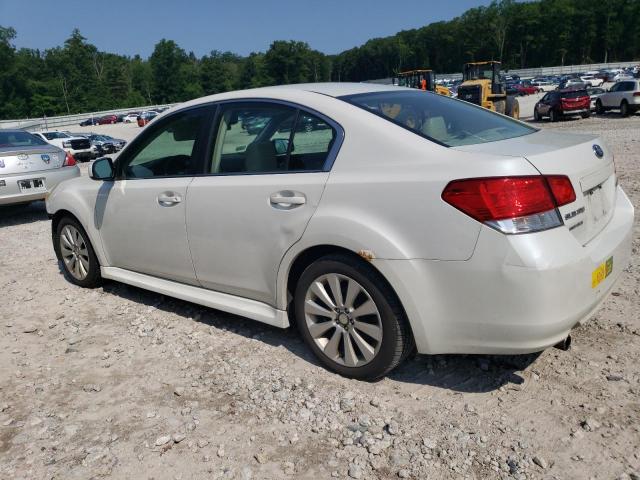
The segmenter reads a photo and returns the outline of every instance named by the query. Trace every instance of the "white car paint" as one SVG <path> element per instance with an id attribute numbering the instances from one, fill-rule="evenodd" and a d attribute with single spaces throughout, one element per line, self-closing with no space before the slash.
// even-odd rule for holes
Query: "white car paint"
<path id="1" fill-rule="evenodd" d="M 184 109 L 222 101 L 257 99 L 291 102 L 330 118 L 345 131 L 336 161 L 328 172 L 269 175 L 223 175 L 103 182 L 84 177 L 67 182 L 47 199 L 48 213 L 70 212 L 83 224 L 97 255 L 103 276 L 285 328 L 291 292 L 286 289 L 291 266 L 301 254 L 319 245 L 366 253 L 373 266 L 386 278 L 405 309 L 419 353 L 522 353 L 542 350 L 564 339 L 573 327 L 586 320 L 607 295 L 629 261 L 634 208 L 615 178 L 612 154 L 598 137 L 541 131 L 507 140 L 447 148 L 335 97 L 359 93 L 400 91 L 399 87 L 363 84 L 309 84 L 230 92 L 192 101 L 164 113 L 165 118 Z M 443 201 L 440 195 L 451 180 L 479 177 L 508 176 L 536 176 L 542 174 L 568 175 L 577 197 L 575 201 L 558 209 L 564 224 L 549 230 L 510 236 L 479 222 Z M 302 192 L 308 201 L 298 209 L 276 210 L 268 203 L 271 193 L 284 190 Z M 592 271 L 613 255 L 613 271 L 603 282 L 592 288 Z M 155 198 L 169 190 L 184 200 L 172 208 L 160 208 Z M 593 144 L 603 145 L 603 159 L 594 155 Z M 123 150 L 124 156 L 135 140 Z"/>
<path id="2" fill-rule="evenodd" d="M 33 134 L 50 144 L 55 146 L 65 151 L 78 158 L 90 159 L 94 156 L 94 152 L 90 144 L 87 149 L 74 149 L 67 143 L 73 140 L 87 140 L 83 137 L 76 137 L 60 131 L 52 131 L 60 138 L 53 138 L 49 139 L 45 134 L 50 132 L 34 132 Z"/>
<path id="3" fill-rule="evenodd" d="M 612 109 L 620 109 L 623 103 L 627 103 L 628 107 L 630 108 L 631 112 L 640 110 L 640 80 L 634 79 L 625 79 L 616 83 L 607 91 L 599 96 L 596 102 L 600 102 L 602 106 L 605 110 Z"/>

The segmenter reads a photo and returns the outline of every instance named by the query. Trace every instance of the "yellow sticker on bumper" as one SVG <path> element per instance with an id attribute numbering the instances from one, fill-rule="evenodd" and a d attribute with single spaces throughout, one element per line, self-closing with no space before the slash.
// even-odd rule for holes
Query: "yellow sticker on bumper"
<path id="1" fill-rule="evenodd" d="M 611 274 L 613 267 L 613 257 L 611 257 L 599 265 L 592 273 L 591 284 L 592 288 L 595 288 Z"/>

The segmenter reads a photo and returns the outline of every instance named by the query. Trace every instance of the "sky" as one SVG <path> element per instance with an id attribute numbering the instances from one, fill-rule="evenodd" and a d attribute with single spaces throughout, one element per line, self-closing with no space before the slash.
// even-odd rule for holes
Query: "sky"
<path id="1" fill-rule="evenodd" d="M 188 52 L 192 51 L 199 57 L 213 50 L 230 51 L 244 56 L 253 51 L 266 51 L 273 40 L 298 40 L 307 42 L 311 47 L 327 54 L 334 54 L 362 44 L 372 38 L 391 35 L 401 30 L 417 28 L 436 21 L 452 19 L 471 7 L 490 4 L 489 0 L 457 0 L 453 1 L 413 0 L 282 0 L 276 2 L 268 0 L 93 0 L 0 0 L 0 26 L 12 26 L 17 32 L 16 47 L 44 49 L 60 46 L 76 26 L 92 45 L 103 51 L 128 55 L 138 54 L 146 58 L 152 53 L 154 45 L 163 38 L 172 39 Z"/>

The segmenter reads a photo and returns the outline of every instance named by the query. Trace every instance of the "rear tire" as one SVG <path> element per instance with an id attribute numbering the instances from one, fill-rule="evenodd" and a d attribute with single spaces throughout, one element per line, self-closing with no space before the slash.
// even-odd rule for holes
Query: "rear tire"
<path id="1" fill-rule="evenodd" d="M 581 114 L 581 117 L 584 119 L 589 118 L 591 116 L 591 112 L 589 111 L 587 112 L 585 112 Z"/>
<path id="2" fill-rule="evenodd" d="M 629 115 L 629 106 L 626 100 L 623 100 L 620 106 L 620 112 L 622 117 L 628 117 Z"/>
<path id="3" fill-rule="evenodd" d="M 376 269 L 360 260 L 344 254 L 324 256 L 305 269 L 296 285 L 294 299 L 296 324 L 305 342 L 325 367 L 347 377 L 365 380 L 373 380 L 383 376 L 400 364 L 415 348 L 413 337 L 405 314 L 395 294 Z"/>
<path id="4" fill-rule="evenodd" d="M 53 243 L 56 256 L 61 263 L 65 277 L 73 284 L 86 288 L 96 288 L 102 284 L 102 278 L 100 272 L 100 266 L 88 236 L 84 229 L 76 219 L 70 216 L 66 216 L 60 220 L 53 235 Z"/>
<path id="5" fill-rule="evenodd" d="M 520 111 L 519 106 L 519 101 L 513 97 L 507 96 L 506 103 L 506 115 L 515 119 L 519 119 L 519 115 Z"/>

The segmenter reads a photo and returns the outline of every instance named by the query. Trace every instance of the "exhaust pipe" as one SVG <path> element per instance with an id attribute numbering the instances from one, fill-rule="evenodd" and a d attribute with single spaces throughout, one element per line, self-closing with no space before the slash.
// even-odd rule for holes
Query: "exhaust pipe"
<path id="1" fill-rule="evenodd" d="M 567 337 L 555 345 L 553 347 L 563 351 L 566 351 L 570 349 L 572 340 L 570 335 L 567 336 Z"/>

